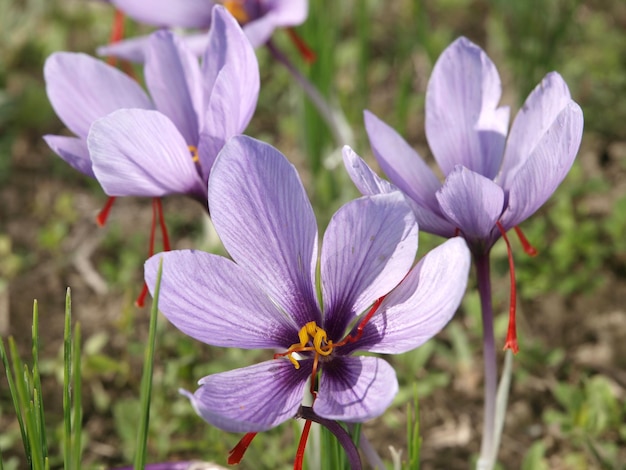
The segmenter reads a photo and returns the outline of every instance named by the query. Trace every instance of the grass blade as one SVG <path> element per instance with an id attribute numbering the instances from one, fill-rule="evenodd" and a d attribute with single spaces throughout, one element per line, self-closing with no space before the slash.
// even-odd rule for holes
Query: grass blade
<path id="1" fill-rule="evenodd" d="M 156 330 L 158 314 L 158 299 L 162 274 L 162 259 L 159 266 L 150 315 L 149 334 L 148 342 L 146 346 L 144 359 L 144 369 L 141 382 L 140 402 L 141 410 L 140 423 L 137 438 L 137 452 L 135 458 L 135 470 L 143 470 L 146 460 L 148 429 L 149 425 L 153 370 L 154 362 L 154 354 L 156 338 Z"/>
<path id="2" fill-rule="evenodd" d="M 72 352 L 71 323 L 71 293 L 69 287 L 66 294 L 65 317 L 64 340 L 64 373 L 63 396 L 64 432 L 64 470 L 71 470 L 73 467 L 72 463 L 71 444 L 72 439 L 71 420 L 71 386 L 70 382 L 71 378 Z"/>

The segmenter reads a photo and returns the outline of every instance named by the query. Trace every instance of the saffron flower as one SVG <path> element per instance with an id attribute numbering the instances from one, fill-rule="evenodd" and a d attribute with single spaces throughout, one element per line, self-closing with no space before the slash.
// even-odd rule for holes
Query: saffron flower
<path id="1" fill-rule="evenodd" d="M 76 137 L 49 135 L 44 137 L 49 146 L 69 164 L 86 175 L 96 178 L 109 196 L 136 196 L 159 197 L 171 194 L 185 194 L 206 204 L 208 177 L 214 160 L 227 139 L 244 131 L 255 110 L 259 88 L 258 64 L 253 50 L 234 18 L 221 6 L 213 10 L 213 24 L 201 67 L 195 56 L 171 32 L 159 31 L 150 36 L 144 72 L 151 99 L 134 80 L 113 67 L 84 54 L 62 52 L 53 54 L 47 59 L 44 70 L 48 96 L 57 114 Z"/>
<path id="2" fill-rule="evenodd" d="M 294 167 L 274 147 L 244 136 L 232 138 L 220 152 L 209 179 L 209 201 L 216 230 L 232 259 L 193 250 L 175 251 L 155 255 L 145 263 L 145 278 L 150 290 L 154 288 L 161 258 L 163 265 L 158 307 L 181 332 L 213 346 L 281 351 L 263 363 L 202 378 L 196 393 L 185 392 L 199 415 L 211 424 L 229 432 L 255 432 L 267 430 L 297 415 L 309 381 L 314 413 L 325 419 L 360 423 L 380 415 L 389 406 L 398 389 L 396 375 L 390 364 L 380 358 L 355 354 L 360 351 L 397 354 L 414 349 L 438 333 L 452 317 L 465 291 L 470 261 L 469 249 L 461 238 L 454 238 L 427 254 L 412 270 L 418 239 L 418 229 L 412 212 L 400 192 L 361 197 L 344 205 L 333 216 L 324 235 L 319 258 L 319 285 L 315 285 L 318 271 L 318 231 L 312 207 Z"/>
<path id="3" fill-rule="evenodd" d="M 564 178 L 572 165 L 581 141 L 583 125 L 582 110 L 572 99 L 567 86 L 558 73 L 550 72 L 533 91 L 518 114 L 507 137 L 509 118 L 509 107 L 497 107 L 501 94 L 500 78 L 494 65 L 484 51 L 465 38 L 460 38 L 446 49 L 436 63 L 426 91 L 426 136 L 434 156 L 445 176 L 443 185 L 418 154 L 400 135 L 370 112 L 365 111 L 365 125 L 375 157 L 393 185 L 389 190 L 400 189 L 412 206 L 421 230 L 445 237 L 463 236 L 475 257 L 486 256 L 494 244 L 502 235 L 528 218 L 547 200 Z M 353 152 L 346 150 L 344 160 L 352 179 L 363 194 L 377 193 L 380 189 L 372 181 L 379 177 Z M 510 337 L 510 346 L 516 350 L 517 346 Z"/>
<path id="4" fill-rule="evenodd" d="M 536 254 L 517 226 L 544 204 L 567 174 L 579 149 L 583 128 L 583 116 L 580 107 L 572 100 L 567 86 L 558 73 L 550 72 L 530 94 L 515 119 L 509 132 L 509 108 L 500 106 L 501 84 L 497 70 L 485 52 L 466 38 L 460 38 L 448 47 L 436 62 L 426 90 L 425 129 L 430 148 L 445 177 L 443 185 L 418 154 L 400 135 L 370 112 L 365 111 L 365 124 L 375 158 L 392 183 L 382 180 L 350 149 L 344 149 L 344 162 L 355 184 L 363 194 L 377 194 L 401 189 L 411 205 L 422 230 L 445 237 L 463 236 L 474 257 L 482 308 L 485 381 L 485 408 L 484 429 L 479 466 L 492 469 L 497 453 L 496 409 L 497 367 L 494 341 L 489 262 L 489 253 L 495 242 L 502 236 L 507 244 L 511 281 L 508 329 L 505 348 L 517 353 L 515 277 L 513 260 L 506 232 L 514 227 L 528 254 Z"/>
<path id="5" fill-rule="evenodd" d="M 267 43 L 276 28 L 289 28 L 302 24 L 308 15 L 308 0 L 178 0 L 174 2 L 167 0 L 112 0 L 109 2 L 125 14 L 139 22 L 163 28 L 190 28 L 204 30 L 209 29 L 212 23 L 211 10 L 215 5 L 223 5 L 239 22 L 253 47 L 257 48 Z M 109 55 L 136 62 L 143 62 L 146 37 L 139 37 L 100 47 L 97 52 L 102 55 Z M 200 55 L 206 47 L 207 37 L 205 32 L 186 35 L 181 38 L 191 50 Z"/>

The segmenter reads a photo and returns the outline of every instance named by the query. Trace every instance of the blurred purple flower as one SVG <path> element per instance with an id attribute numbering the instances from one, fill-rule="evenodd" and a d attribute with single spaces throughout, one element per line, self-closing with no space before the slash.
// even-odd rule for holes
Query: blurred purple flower
<path id="1" fill-rule="evenodd" d="M 77 137 L 50 135 L 44 137 L 49 146 L 73 167 L 87 175 L 96 178 L 109 196 L 138 196 L 157 197 L 177 193 L 189 195 L 205 205 L 207 196 L 207 182 L 215 158 L 227 139 L 242 132 L 248 124 L 255 109 L 259 88 L 258 64 L 253 50 L 234 18 L 224 8 L 214 8 L 213 24 L 201 67 L 196 57 L 171 32 L 159 31 L 150 36 L 144 72 L 151 99 L 134 80 L 113 67 L 84 54 L 62 52 L 51 55 L 46 62 L 44 72 L 48 96 L 59 117 Z"/>
<path id="2" fill-rule="evenodd" d="M 308 0 L 176 0 L 110 0 L 114 6 L 136 21 L 160 27 L 171 28 L 184 27 L 182 28 L 208 29 L 211 25 L 211 9 L 216 5 L 223 5 L 239 22 L 253 47 L 259 47 L 267 43 L 276 28 L 289 28 L 303 23 L 308 15 Z M 147 37 L 139 37 L 100 47 L 98 53 L 136 62 L 143 62 Z M 189 48 L 199 56 L 206 47 L 207 37 L 206 33 L 197 33 L 183 36 L 182 39 Z"/>
<path id="3" fill-rule="evenodd" d="M 419 155 L 401 136 L 371 113 L 365 111 L 365 124 L 374 155 L 393 185 L 384 184 L 362 160 L 349 149 L 344 152 L 344 161 L 353 180 L 363 195 L 399 189 L 404 192 L 413 208 L 421 230 L 445 237 L 464 236 L 474 254 L 486 254 L 501 235 L 497 222 L 506 232 L 532 215 L 551 195 L 567 174 L 577 153 L 582 138 L 583 118 L 581 108 L 572 100 L 567 86 L 558 72 L 549 73 L 530 95 L 515 119 L 508 137 L 509 107 L 497 107 L 501 94 L 501 83 L 496 68 L 484 51 L 465 38 L 460 38 L 446 49 L 436 63 L 426 91 L 426 136 L 433 154 L 445 177 L 443 185 Z"/>
<path id="4" fill-rule="evenodd" d="M 435 335 L 452 318 L 466 287 L 470 258 L 465 242 L 460 238 L 452 239 L 426 255 L 412 270 L 419 235 L 413 214 L 399 192 L 368 196 L 347 203 L 334 214 L 325 233 L 319 258 L 321 286 L 315 286 L 318 258 L 318 231 L 312 208 L 295 168 L 274 147 L 244 136 L 231 138 L 217 158 L 209 183 L 209 199 L 214 225 L 232 259 L 193 250 L 176 251 L 155 255 L 146 262 L 146 283 L 154 290 L 160 259 L 164 259 L 158 307 L 178 329 L 198 340 L 215 346 L 284 351 L 265 363 L 204 377 L 194 395 L 185 391 L 199 415 L 212 424 L 229 432 L 254 432 L 269 429 L 297 415 L 308 379 L 312 377 L 313 411 L 324 418 L 358 423 L 380 415 L 390 404 L 398 389 L 395 371 L 384 359 L 352 354 L 357 351 L 396 354 L 416 348 Z"/>

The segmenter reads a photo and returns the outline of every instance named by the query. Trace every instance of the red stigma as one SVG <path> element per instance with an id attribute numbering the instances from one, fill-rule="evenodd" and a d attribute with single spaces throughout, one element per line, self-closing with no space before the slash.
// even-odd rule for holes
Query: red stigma
<path id="1" fill-rule="evenodd" d="M 312 421 L 306 419 L 303 429 L 297 450 L 296 457 L 294 461 L 294 470 L 302 470 L 304 456 L 306 445 L 308 439 L 309 433 L 311 427 Z"/>
<path id="2" fill-rule="evenodd" d="M 356 332 L 354 336 L 350 335 L 346 336 L 343 340 L 333 346 L 337 347 L 342 346 L 348 343 L 352 343 L 358 341 L 362 336 L 364 328 L 371 319 L 378 309 L 386 296 L 386 295 L 376 300 L 372 306 L 370 310 L 364 317 L 359 324 L 357 328 Z"/>
<path id="3" fill-rule="evenodd" d="M 305 61 L 310 64 L 314 63 L 316 60 L 316 54 L 297 33 L 294 28 L 285 28 L 291 40 L 294 44 L 298 50 Z"/>
<path id="4" fill-rule="evenodd" d="M 154 253 L 156 225 L 158 219 L 162 235 L 163 251 L 170 251 L 170 243 L 163 213 L 162 203 L 160 198 L 153 198 L 152 205 L 152 219 L 150 232 L 149 249 L 148 257 L 151 257 Z M 141 291 L 135 302 L 137 307 L 142 307 L 145 305 L 145 301 L 148 291 L 147 285 L 144 280 L 144 283 Z"/>
<path id="5" fill-rule="evenodd" d="M 532 257 L 537 256 L 538 252 L 529 242 L 522 231 L 519 227 L 520 226 L 515 226 L 514 228 L 517 235 L 521 243 L 526 254 L 527 254 Z"/>
<path id="6" fill-rule="evenodd" d="M 251 432 L 244 435 L 234 448 L 230 450 L 227 462 L 230 465 L 234 465 L 239 464 L 243 457 L 247 449 L 256 435 L 256 432 Z"/>
<path id="7" fill-rule="evenodd" d="M 124 36 L 124 14 L 120 10 L 116 9 L 114 15 L 113 23 L 110 36 L 109 43 L 112 44 L 120 41 Z M 117 64 L 117 57 L 111 56 L 107 58 L 107 64 L 114 66 Z"/>
<path id="8" fill-rule="evenodd" d="M 503 350 L 511 349 L 515 355 L 519 350 L 517 339 L 516 326 L 516 294 L 515 271 L 511 247 L 508 239 L 506 235 L 506 232 L 500 222 L 496 222 L 496 225 L 500 232 L 506 244 L 510 273 L 510 281 L 511 285 L 510 290 L 509 322 L 505 344 Z"/>
<path id="9" fill-rule="evenodd" d="M 96 217 L 96 221 L 99 226 L 102 227 L 106 224 L 110 211 L 115 201 L 116 197 L 109 197 L 107 201 L 104 206 Z"/>

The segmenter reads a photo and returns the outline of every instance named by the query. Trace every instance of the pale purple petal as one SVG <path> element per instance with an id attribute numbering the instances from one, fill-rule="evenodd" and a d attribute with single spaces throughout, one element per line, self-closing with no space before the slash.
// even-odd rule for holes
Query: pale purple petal
<path id="1" fill-rule="evenodd" d="M 404 281 L 387 296 L 366 326 L 362 338 L 350 349 L 393 354 L 400 354 L 418 347 L 433 337 L 451 320 L 460 304 L 466 288 L 471 260 L 470 252 L 463 238 L 455 237 L 429 252 L 411 271 Z"/>
<path id="2" fill-rule="evenodd" d="M 455 166 L 460 164 L 475 172 L 493 180 L 501 164 L 509 119 L 509 109 L 505 107 L 498 108 L 501 92 L 500 78 L 494 65 L 487 55 L 477 46 L 465 38 L 460 38 L 450 45 L 442 54 L 435 65 L 426 91 L 426 119 L 425 126 L 427 139 L 434 156 L 446 176 Z"/>
<path id="3" fill-rule="evenodd" d="M 407 274 L 415 259 L 418 241 L 418 230 L 413 213 L 400 192 L 363 197 L 352 201 L 341 207 L 333 216 L 324 235 L 321 256 L 321 279 L 324 308 L 324 326 L 330 338 L 338 340 L 343 336 L 350 322 L 377 299 L 392 290 Z"/>
<path id="4" fill-rule="evenodd" d="M 239 104 L 239 96 L 236 88 L 232 87 L 233 80 L 238 80 L 231 70 L 223 69 L 218 76 L 207 106 L 207 111 L 204 117 L 204 127 L 200 134 L 200 141 L 198 147 L 199 155 L 203 178 L 207 181 L 217 156 L 227 141 L 233 136 L 242 134 L 246 126 L 240 127 Z"/>
<path id="5" fill-rule="evenodd" d="M 209 32 L 208 45 L 203 60 L 202 69 L 204 80 L 204 91 L 206 98 L 211 97 L 217 78 L 221 71 L 225 69 L 229 71 L 232 80 L 230 84 L 238 98 L 239 115 L 238 126 L 245 128 L 255 110 L 260 84 L 258 63 L 254 50 L 236 20 L 222 6 L 218 6 L 213 9 L 213 22 Z"/>
<path id="6" fill-rule="evenodd" d="M 101 56 L 112 56 L 124 60 L 137 63 L 141 63 L 145 62 L 146 51 L 149 46 L 150 39 L 150 35 L 146 35 L 127 39 L 101 46 L 96 49 L 96 53 Z"/>
<path id="7" fill-rule="evenodd" d="M 296 26 L 304 22 L 308 14 L 308 0 L 269 0 L 261 7 L 260 15 L 244 25 L 243 29 L 254 48 L 259 47 L 267 42 L 276 28 Z"/>
<path id="8" fill-rule="evenodd" d="M 466 239 L 474 241 L 487 239 L 504 209 L 504 193 L 501 187 L 491 180 L 464 167 L 459 166 L 448 175 L 442 188 L 437 194 L 437 198 L 441 206 L 442 211 L 456 226 Z"/>
<path id="9" fill-rule="evenodd" d="M 396 186 L 381 178 L 366 164 L 364 160 L 357 155 L 348 145 L 343 147 L 342 153 L 344 164 L 349 175 L 357 188 L 362 194 L 366 196 L 378 194 L 394 192 L 399 190 Z"/>
<path id="10" fill-rule="evenodd" d="M 145 263 L 145 280 L 153 296 L 160 263 L 163 262 L 159 299 L 159 310 L 180 330 L 195 339 L 211 345 L 246 349 L 265 348 L 287 349 L 298 340 L 298 327 L 274 305 L 247 272 L 230 260 L 223 257 L 195 250 L 184 250 L 156 254 Z"/>
<path id="11" fill-rule="evenodd" d="M 209 423 L 225 431 L 232 432 L 256 432 L 270 429 L 295 416 L 302 402 L 305 387 L 311 372 L 312 360 L 302 361 L 300 369 L 296 369 L 290 361 L 281 359 L 267 361 L 248 367 L 208 376 L 198 382 L 201 386 L 194 394 L 182 391 L 191 401 L 197 413 Z"/>
<path id="12" fill-rule="evenodd" d="M 441 188 L 441 183 L 419 154 L 394 130 L 369 111 L 364 111 L 365 126 L 373 152 L 382 169 L 391 181 L 406 194 L 421 206 L 429 209 L 433 212 L 438 213 L 438 203 L 435 196 L 436 192 Z"/>
<path id="13" fill-rule="evenodd" d="M 340 356 L 323 365 L 317 398 L 313 405 L 313 409 L 318 415 L 328 419 L 338 420 L 348 422 L 363 422 L 379 416 L 389 407 L 398 390 L 398 384 L 395 372 L 391 366 L 384 360 L 372 357 L 358 357 Z"/>
<path id="14" fill-rule="evenodd" d="M 559 115 L 542 139 L 535 147 L 530 156 L 525 163 L 517 172 L 509 190 L 508 206 L 502 217 L 502 225 L 507 230 L 520 223 L 534 213 L 539 207 L 545 203 L 565 177 L 572 165 L 579 148 L 582 137 L 583 125 L 582 109 L 572 100 Z"/>
<path id="15" fill-rule="evenodd" d="M 117 69 L 106 64 L 85 54 L 58 52 L 51 55 L 46 61 L 44 68 L 44 74 L 48 97 L 56 113 L 66 126 L 79 137 L 86 138 L 91 125 L 95 120 L 121 108 L 137 108 L 152 109 L 153 105 L 144 91 L 134 80 Z"/>
<path id="16" fill-rule="evenodd" d="M 199 113 L 204 113 L 204 109 L 202 97 L 202 81 L 198 59 L 184 46 L 178 38 L 168 31 L 162 30 L 151 35 L 149 45 L 146 52 L 145 75 L 146 83 L 158 111 L 170 118 L 184 138 L 188 145 L 197 145 L 199 141 Z"/>
<path id="17" fill-rule="evenodd" d="M 51 149 L 71 166 L 82 173 L 90 177 L 95 178 L 92 167 L 91 161 L 85 139 L 55 135 L 45 135 L 43 138 Z"/>
<path id="18" fill-rule="evenodd" d="M 398 191 L 399 189 L 392 184 L 378 177 L 364 161 L 349 147 L 345 146 L 343 150 L 343 154 L 344 164 L 352 180 L 360 192 L 364 195 L 370 195 Z M 428 208 L 421 206 L 414 200 L 406 196 L 407 203 L 411 206 L 419 226 L 420 230 L 439 235 L 448 238 L 454 236 L 455 228 L 449 221 L 439 214 L 439 209 L 435 212 Z"/>
<path id="19" fill-rule="evenodd" d="M 268 294 L 284 312 L 293 317 L 300 327 L 311 320 L 321 324 L 321 317 L 314 288 L 315 270 L 317 255 L 317 226 L 312 208 L 296 170 L 279 151 L 267 144 L 244 136 L 238 136 L 230 140 L 220 153 L 212 170 L 209 185 L 209 206 L 215 227 L 226 249 L 236 262 L 255 276 Z"/>
<path id="20" fill-rule="evenodd" d="M 110 196 L 134 196 L 159 197 L 169 194 L 186 194 L 202 201 L 206 196 L 206 189 L 198 174 L 187 144 L 172 122 L 164 115 L 156 111 L 137 109 L 121 109 L 95 122 L 92 127 L 87 140 L 95 175 L 106 193 Z"/>
<path id="21" fill-rule="evenodd" d="M 504 159 L 497 182 L 507 191 L 513 182 L 517 171 L 522 167 L 530 156 L 534 149 L 550 128 L 561 112 L 572 102 L 567 85 L 558 73 L 552 72 L 545 77 L 542 81 L 531 93 L 514 120 L 507 142 Z"/>
<path id="22" fill-rule="evenodd" d="M 211 8 L 215 2 L 208 0 L 180 0 L 176 1 L 168 0 L 110 0 L 113 5 L 135 20 L 139 22 L 157 26 L 172 26 L 190 28 L 208 28 L 210 24 L 210 18 Z"/>

